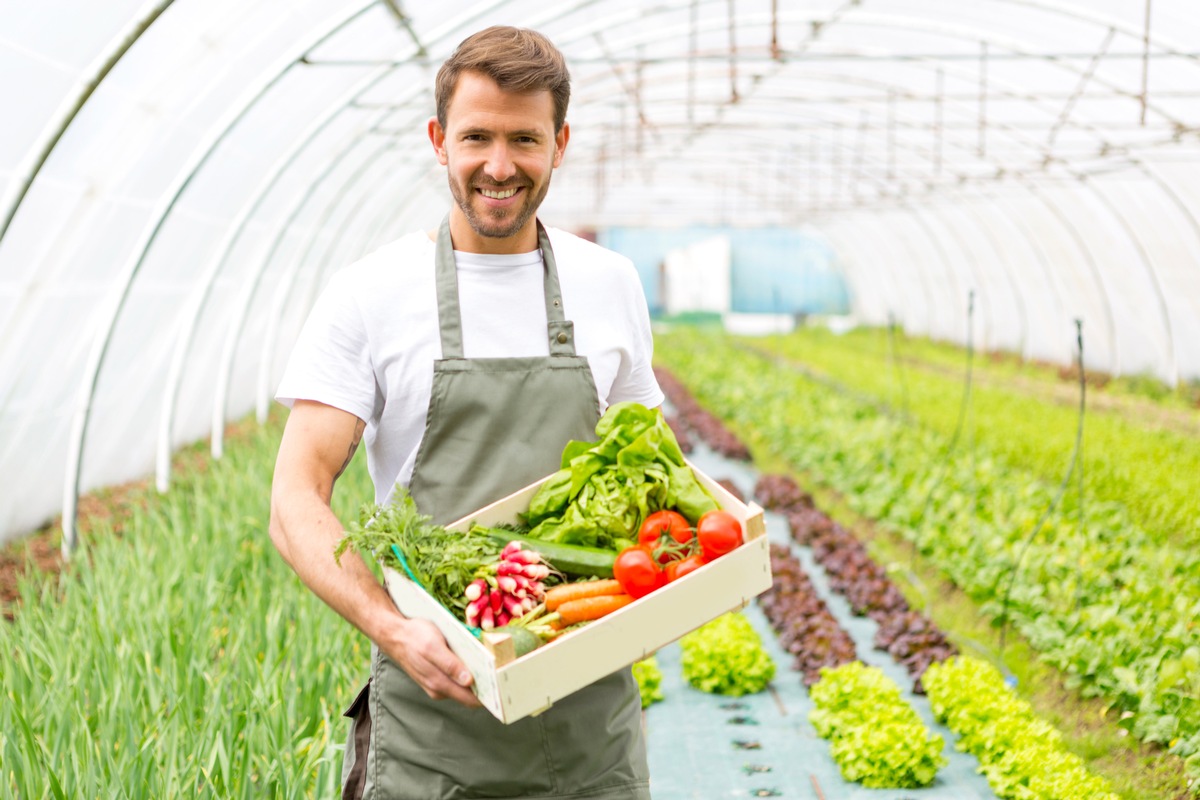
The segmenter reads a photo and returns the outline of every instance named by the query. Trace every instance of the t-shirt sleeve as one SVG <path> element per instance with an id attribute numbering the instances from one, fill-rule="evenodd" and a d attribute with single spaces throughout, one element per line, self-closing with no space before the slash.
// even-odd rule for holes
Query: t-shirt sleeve
<path id="1" fill-rule="evenodd" d="M 626 300 L 621 305 L 628 311 L 628 323 L 627 328 L 630 339 L 627 350 L 628 358 L 622 359 L 609 394 L 608 404 L 632 400 L 650 408 L 663 404 L 664 397 L 653 371 L 653 339 L 646 299 L 633 264 L 628 264 L 623 290 Z"/>
<path id="2" fill-rule="evenodd" d="M 363 316 L 351 290 L 353 286 L 343 271 L 335 274 L 311 311 L 293 348 L 275 398 L 289 407 L 298 399 L 317 401 L 351 413 L 365 421 L 371 420 L 374 414 L 377 391 L 368 338 Z"/>

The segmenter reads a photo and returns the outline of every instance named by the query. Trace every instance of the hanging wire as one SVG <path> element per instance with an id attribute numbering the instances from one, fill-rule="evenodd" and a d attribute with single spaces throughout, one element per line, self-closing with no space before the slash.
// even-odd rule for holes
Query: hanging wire
<path id="1" fill-rule="evenodd" d="M 926 520 L 934 494 L 945 478 L 950 460 L 962 431 L 971 393 L 973 358 L 973 333 L 974 289 L 968 292 L 966 351 L 966 367 L 963 393 L 955 429 L 938 464 L 937 474 L 925 498 L 920 517 L 921 530 L 916 537 L 911 555 L 910 568 L 914 566 L 923 537 Z"/>
<path id="2" fill-rule="evenodd" d="M 1026 552 L 1064 496 L 1081 456 L 1085 414 L 1086 390 L 1086 378 L 1084 370 L 1083 353 L 1082 320 L 1077 318 L 1075 322 L 1077 333 L 1077 362 L 1079 377 L 1079 413 L 1074 448 L 1066 474 L 1054 498 L 1023 543 L 1013 566 L 1008 575 L 1008 581 L 1003 595 L 1001 609 L 1001 625 L 999 646 L 1001 658 L 1003 658 L 1009 619 L 1008 610 L 1012 587 Z M 1082 468 L 1080 468 L 1079 490 L 1080 494 L 1079 523 L 1081 531 L 1083 522 L 1082 483 Z"/>

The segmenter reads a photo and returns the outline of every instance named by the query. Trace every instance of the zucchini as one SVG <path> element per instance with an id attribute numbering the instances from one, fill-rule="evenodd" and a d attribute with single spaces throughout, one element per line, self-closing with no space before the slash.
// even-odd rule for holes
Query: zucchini
<path id="1" fill-rule="evenodd" d="M 617 554 L 614 550 L 551 542 L 533 538 L 512 530 L 475 526 L 471 532 L 485 535 L 501 544 L 506 544 L 511 541 L 519 541 L 524 548 L 536 551 L 555 569 L 569 576 L 586 577 L 609 578 L 613 577 L 613 567 Z"/>

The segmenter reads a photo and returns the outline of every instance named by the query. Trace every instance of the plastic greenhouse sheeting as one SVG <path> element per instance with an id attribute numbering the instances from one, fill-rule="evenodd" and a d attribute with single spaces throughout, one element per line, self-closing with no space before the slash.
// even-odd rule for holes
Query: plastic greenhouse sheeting
<path id="1" fill-rule="evenodd" d="M 897 318 L 909 332 L 965 341 L 968 293 L 975 293 L 975 342 L 1041 359 L 1069 360 L 1075 319 L 1083 320 L 1088 367 L 1116 374 L 1149 373 L 1170 383 L 1200 378 L 1200 93 L 1200 21 L 1190 0 L 977 0 L 815 0 L 801 4 L 760 0 L 569 0 L 549 6 L 529 0 L 417 3 L 400 0 L 163 0 L 92 3 L 50 0 L 0 5 L 0 460 L 0 539 L 10 538 L 74 507 L 78 491 L 153 474 L 167 487 L 171 449 L 211 433 L 219 454 L 223 422 L 257 408 L 262 414 L 303 316 L 332 271 L 402 231 L 435 225 L 449 199 L 424 133 L 435 69 L 465 35 L 496 22 L 541 29 L 564 50 L 573 72 L 572 141 L 542 214 L 550 225 L 599 231 L 612 227 L 800 227 L 816 231 L 835 248 L 856 319 L 877 325 Z"/>

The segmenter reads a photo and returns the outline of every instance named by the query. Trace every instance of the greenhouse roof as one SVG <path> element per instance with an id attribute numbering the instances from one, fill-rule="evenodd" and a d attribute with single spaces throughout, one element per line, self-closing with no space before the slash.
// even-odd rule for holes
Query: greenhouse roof
<path id="1" fill-rule="evenodd" d="M 156 471 L 166 486 L 172 449 L 210 434 L 219 454 L 224 422 L 253 408 L 264 414 L 291 341 L 329 272 L 404 231 L 435 224 L 450 198 L 426 136 L 435 70 L 465 36 L 492 23 L 537 28 L 566 53 L 573 78 L 570 149 L 542 213 L 548 223 L 568 229 L 685 225 L 802 227 L 830 243 L 850 286 L 855 318 L 870 324 L 897 320 L 908 331 L 1062 363 L 1074 357 L 1076 319 L 1087 335 L 1086 364 L 1111 374 L 1150 373 L 1171 384 L 1200 376 L 1200 18 L 1189 0 L 1094 1 L 766 0 L 404 2 L 400 0 L 158 0 L 154 2 L 52 0 L 0 6 L 0 108 L 0 439 L 0 540 L 30 529 L 61 509 L 71 516 L 79 491 Z"/>

